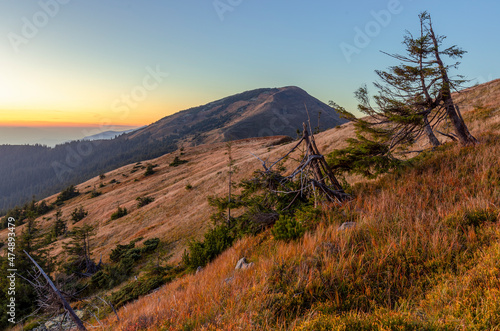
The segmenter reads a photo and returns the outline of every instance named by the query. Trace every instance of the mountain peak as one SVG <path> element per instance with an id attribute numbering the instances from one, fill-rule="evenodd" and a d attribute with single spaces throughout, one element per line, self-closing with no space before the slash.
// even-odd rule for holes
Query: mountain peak
<path id="1" fill-rule="evenodd" d="M 267 136 L 286 135 L 294 137 L 297 131 L 302 128 L 302 123 L 311 119 L 311 125 L 325 130 L 347 122 L 340 118 L 334 109 L 310 95 L 300 87 L 294 86 L 287 86 L 278 88 L 261 88 L 243 92 L 214 101 L 204 105 L 188 109 L 164 118 L 132 135 L 132 137 L 147 134 L 153 139 L 178 139 L 189 145 L 193 145 Z"/>

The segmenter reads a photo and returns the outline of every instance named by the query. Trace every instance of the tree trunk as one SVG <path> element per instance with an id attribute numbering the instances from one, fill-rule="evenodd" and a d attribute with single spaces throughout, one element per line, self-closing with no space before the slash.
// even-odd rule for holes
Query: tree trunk
<path id="1" fill-rule="evenodd" d="M 304 122 L 303 125 L 303 137 L 305 142 L 307 146 L 307 152 L 311 155 L 316 155 L 316 154 L 311 144 L 306 124 Z M 315 178 L 317 181 L 324 185 L 326 185 L 322 176 L 320 168 L 316 162 L 311 162 Z"/>
<path id="2" fill-rule="evenodd" d="M 420 45 L 419 60 L 419 66 L 420 72 L 419 70 L 420 81 L 421 87 L 424 93 L 426 102 L 426 106 L 430 109 L 434 108 L 433 105 L 434 102 L 431 97 L 425 80 L 424 67 L 423 69 L 424 54 L 423 47 L 425 45 Z M 428 117 L 428 112 L 424 116 L 424 130 L 432 146 L 436 147 L 440 145 L 440 142 L 434 134 L 433 129 L 429 122 Z M 424 36 L 424 17 L 420 15 L 421 31 L 421 42 L 423 43 L 425 39 Z"/>
<path id="3" fill-rule="evenodd" d="M 440 142 L 435 135 L 430 124 L 428 120 L 428 115 L 424 115 L 424 129 L 427 136 L 429 140 L 433 147 L 436 147 L 440 145 Z"/>
<path id="4" fill-rule="evenodd" d="M 311 164 L 316 182 L 313 182 L 313 185 L 321 189 L 329 200 L 333 202 L 337 200 L 341 203 L 350 199 L 350 196 L 345 192 L 328 165 L 323 156 L 319 151 L 315 143 L 314 137 L 313 135 L 309 136 L 306 124 L 303 122 L 303 139 L 307 146 L 307 153 L 311 156 L 316 155 L 319 157 L 311 161 Z M 322 169 L 330 181 L 331 186 L 328 186 L 322 173 Z"/>
<path id="5" fill-rule="evenodd" d="M 46 280 L 54 292 L 59 298 L 61 302 L 66 310 L 67 311 L 79 330 L 85 331 L 87 330 L 83 324 L 83 323 L 73 310 L 69 304 L 64 298 L 60 292 L 49 277 L 44 271 L 29 254 L 25 251 L 24 252 L 32 262 L 38 269 Z"/>
<path id="6" fill-rule="evenodd" d="M 458 107 L 455 106 L 451 94 L 451 83 L 447 73 L 447 70 L 440 57 L 439 50 L 439 44 L 433 30 L 431 21 L 429 24 L 430 37 L 432 38 L 434 46 L 434 52 L 435 58 L 440 70 L 442 83 L 442 86 L 440 90 L 446 113 L 452 124 L 456 135 L 462 145 L 472 145 L 477 143 L 477 141 L 470 133 L 460 114 Z"/>
<path id="7" fill-rule="evenodd" d="M 232 180 L 231 178 L 232 172 L 230 167 L 229 174 L 229 181 L 228 198 L 228 215 L 227 222 L 229 225 L 231 218 L 231 196 Z"/>
<path id="8" fill-rule="evenodd" d="M 228 165 L 229 169 L 229 173 L 228 194 L 228 210 L 227 223 L 229 226 L 231 219 L 231 204 L 232 184 L 232 176 L 233 170 L 232 165 L 233 167 L 232 150 L 232 144 L 233 143 L 229 142 L 226 145 L 229 162 Z"/>
<path id="9" fill-rule="evenodd" d="M 451 94 L 448 90 L 449 96 L 443 96 L 445 103 L 445 107 L 448 117 L 449 117 L 454 128 L 455 134 L 457 135 L 458 139 L 462 145 L 466 146 L 467 145 L 473 145 L 477 143 L 476 138 L 471 135 L 459 112 L 458 106 L 455 106 L 452 97 L 451 99 Z"/>

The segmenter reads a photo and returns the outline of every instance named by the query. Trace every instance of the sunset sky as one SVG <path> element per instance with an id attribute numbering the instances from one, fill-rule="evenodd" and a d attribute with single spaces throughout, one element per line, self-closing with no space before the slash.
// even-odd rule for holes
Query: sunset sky
<path id="1" fill-rule="evenodd" d="M 352 110 L 357 107 L 352 94 L 361 84 L 375 80 L 374 71 L 397 63 L 378 51 L 402 52 L 401 41 L 406 29 L 417 32 L 419 11 L 427 10 L 431 13 L 437 33 L 447 35 L 449 44 L 457 44 L 467 51 L 459 71 L 475 82 L 483 82 L 500 77 L 499 57 L 500 3 L 496 1 L 462 1 L 392 0 L 374 1 L 222 0 L 145 0 L 141 1 L 119 0 L 56 0 L 24 1 L 2 0 L 0 7 L 0 127 L 11 127 L 0 134 L 0 143 L 20 143 L 14 138 L 18 126 L 58 127 L 76 127 L 77 136 L 83 134 L 83 128 L 111 125 L 115 128 L 146 125 L 175 112 L 253 88 L 297 85 L 325 103 L 332 99 Z M 22 132 L 24 137 L 32 138 L 30 142 L 44 140 L 30 130 Z M 69 135 L 61 131 L 53 134 L 62 138 Z M 359 30 L 369 39 L 359 37 Z"/>

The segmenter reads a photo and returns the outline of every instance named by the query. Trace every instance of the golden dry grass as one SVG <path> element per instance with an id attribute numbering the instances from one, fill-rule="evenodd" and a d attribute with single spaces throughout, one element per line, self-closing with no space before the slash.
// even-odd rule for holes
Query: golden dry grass
<path id="1" fill-rule="evenodd" d="M 439 323 L 440 314 L 434 309 L 439 303 L 432 300 L 435 291 L 444 285 L 440 275 L 458 275 L 458 282 L 478 272 L 474 266 L 482 257 L 481 250 L 489 251 L 490 243 L 498 244 L 500 230 L 496 224 L 475 232 L 472 228 L 446 227 L 443 222 L 449 217 L 465 210 L 492 210 L 500 218 L 500 165 L 494 163 L 500 155 L 500 137 L 482 137 L 482 144 L 474 150 L 451 146 L 401 175 L 388 176 L 377 183 L 359 185 L 357 198 L 339 212 L 327 209 L 321 226 L 298 242 L 290 243 L 275 242 L 267 232 L 256 237 L 243 239 L 198 274 L 184 277 L 165 286 L 157 292 L 128 305 L 119 311 L 123 320 L 118 323 L 111 316 L 106 322 L 107 328 L 117 330 L 231 330 L 288 329 L 300 328 L 309 323 L 322 311 L 341 312 L 353 306 L 367 313 L 376 307 L 398 310 L 408 306 L 417 305 L 420 299 L 428 298 L 420 307 L 412 307 L 407 314 L 422 309 L 429 317 L 428 324 Z M 343 232 L 337 230 L 343 214 L 356 214 L 358 225 L 354 230 Z M 255 263 L 255 267 L 246 271 L 234 271 L 235 262 L 244 255 Z M 450 312 L 443 310 L 461 323 L 471 323 L 469 319 L 461 320 L 456 316 L 457 310 Z M 456 286 L 449 289 L 459 294 L 465 291 Z M 492 283 L 497 284 L 499 275 L 494 273 Z M 453 299 L 442 297 L 449 306 Z"/>
<path id="2" fill-rule="evenodd" d="M 156 237 L 170 244 L 172 263 L 179 261 L 189 239 L 201 237 L 210 225 L 209 216 L 213 211 L 206 200 L 209 195 L 227 195 L 228 183 L 228 156 L 225 142 L 195 147 L 185 147 L 182 155 L 177 151 L 152 160 L 143 161 L 139 166 L 131 164 L 107 173 L 104 179 L 97 177 L 75 186 L 83 194 L 65 203 L 61 208 L 63 214 L 62 218 L 69 220 L 72 211 L 81 206 L 88 211 L 88 216 L 74 225 L 68 220 L 68 229 L 86 224 L 98 227 L 97 235 L 91 243 L 93 257 L 97 259 L 102 255 L 105 262 L 111 251 L 118 244 L 125 244 L 142 236 L 145 240 Z M 290 147 L 290 145 L 275 145 L 284 137 L 268 137 L 264 138 L 247 139 L 233 142 L 232 149 L 233 158 L 238 171 L 233 177 L 234 183 L 249 176 L 262 165 L 250 152 L 264 159 L 275 159 Z M 329 151 L 343 143 L 345 135 L 352 131 L 349 124 L 345 124 L 342 129 L 318 135 L 318 143 Z M 55 210 L 35 220 L 44 233 L 55 223 Z M 66 240 L 58 240 L 50 246 L 52 254 L 62 259 L 62 243 Z M 113 221 L 109 219 L 119 206 L 127 208 L 129 215 Z M 151 196 L 155 201 L 141 208 L 137 208 L 136 197 Z M 145 171 L 142 167 L 150 163 L 159 165 L 154 169 L 156 173 L 150 176 L 144 176 Z M 176 155 L 190 162 L 177 167 L 169 167 Z M 90 198 L 90 193 L 94 188 L 103 194 L 95 198 Z M 0 240 L 4 240 L 8 233 L 4 229 L 0 234 Z M 55 201 L 57 195 L 45 199 L 48 203 Z M 185 189 L 188 184 L 194 187 L 190 190 Z M 22 231 L 23 226 L 19 226 L 18 231 Z M 111 184 L 113 180 L 120 183 Z M 106 185 L 100 188 L 101 183 Z"/>
<path id="3" fill-rule="evenodd" d="M 386 318 L 393 313 L 399 318 L 412 320 L 417 312 L 428 316 L 426 323 L 439 327 L 446 315 L 450 325 L 466 328 L 471 319 L 457 317 L 457 308 L 432 312 L 438 306 L 449 307 L 454 297 L 465 298 L 464 291 L 450 282 L 466 283 L 477 273 L 473 267 L 482 256 L 491 260 L 489 242 L 496 244 L 500 235 L 498 228 L 492 225 L 482 232 L 445 227 L 442 220 L 468 210 L 489 210 L 498 212 L 500 207 L 500 145 L 498 134 L 500 82 L 496 81 L 467 91 L 460 96 L 473 106 L 469 109 L 462 104 L 464 116 L 474 135 L 481 136 L 479 147 L 448 146 L 425 158 L 416 168 L 375 181 L 356 185 L 357 198 L 339 211 L 327 207 L 319 228 L 298 242 L 287 243 L 275 242 L 268 233 L 241 240 L 198 274 L 185 276 L 120 309 L 121 322 L 110 316 L 104 323 L 105 330 L 195 330 L 313 329 L 318 325 L 347 325 L 349 318 L 364 320 L 364 314 Z M 227 192 L 227 159 L 225 143 L 186 148 L 182 157 L 190 162 L 176 168 L 167 166 L 180 151 L 147 162 L 160 165 L 153 176 L 143 177 L 144 169 L 131 174 L 134 165 L 126 166 L 106 174 L 105 183 L 115 179 L 122 183 L 105 185 L 103 195 L 92 199 L 86 194 L 76 198 L 62 208 L 65 217 L 80 204 L 90 213 L 82 222 L 99 226 L 92 254 L 107 257 L 113 247 L 139 237 L 157 237 L 172 244 L 173 261 L 178 261 L 188 238 L 200 238 L 208 226 L 208 216 L 211 211 L 206 200 L 207 195 L 221 195 Z M 292 145 L 270 146 L 278 137 L 246 140 L 233 143 L 233 157 L 239 170 L 234 181 L 247 177 L 261 165 L 249 152 L 264 158 L 276 159 Z M 345 138 L 353 136 L 352 123 L 321 133 L 316 138 L 319 149 L 326 153 L 343 146 Z M 253 268 L 245 271 L 234 271 L 234 265 L 244 255 L 256 264 Z M 358 222 L 356 229 L 346 232 L 337 231 L 338 225 L 349 216 Z M 155 197 L 155 202 L 137 210 L 135 198 L 146 195 Z M 109 222 L 110 215 L 119 206 L 129 209 L 128 216 Z M 81 192 L 89 191 L 101 182 L 98 177 L 77 186 Z M 47 228 L 54 221 L 53 213 L 38 220 L 42 228 Z M 435 300 L 439 288 L 451 293 L 442 304 Z M 474 113 L 489 107 L 487 119 Z M 61 242 L 54 244 L 54 253 L 60 252 Z M 351 292 L 335 288 L 339 284 L 346 286 Z M 341 311 L 351 311 L 351 315 L 342 317 Z M 496 278 L 483 280 L 495 285 Z M 194 186 L 192 190 L 184 189 L 188 183 Z M 354 314 L 348 307 L 359 307 Z M 493 98 L 482 97 L 492 91 Z M 383 309 L 393 312 L 387 315 Z"/>
<path id="4" fill-rule="evenodd" d="M 471 126 L 473 134 L 480 137 L 480 146 L 464 148 L 451 144 L 423 158 L 415 167 L 376 181 L 358 184 L 355 188 L 357 198 L 339 211 L 327 208 L 321 226 L 298 242 L 287 243 L 275 242 L 268 233 L 241 240 L 198 274 L 186 276 L 167 285 L 158 291 L 123 308 L 119 313 L 126 317 L 117 323 L 112 316 L 105 323 L 107 329 L 124 330 L 220 330 L 295 329 L 307 330 L 354 329 L 372 325 L 374 330 L 385 329 L 384 323 L 393 323 L 413 329 L 485 329 L 489 326 L 500 326 L 495 314 L 499 311 L 494 299 L 499 278 L 497 260 L 500 231 L 497 225 L 486 225 L 480 229 L 448 226 L 448 220 L 469 211 L 486 210 L 500 218 L 500 144 L 499 131 L 487 124 L 490 133 L 481 134 L 483 126 L 474 122 Z M 243 255 L 255 263 L 255 267 L 246 271 L 234 271 L 235 262 Z M 338 139 L 333 133 L 348 129 L 333 129 L 319 136 L 320 146 L 325 147 Z M 353 216 L 359 225 L 349 232 L 338 232 L 338 224 Z M 473 285 L 474 281 L 484 285 L 479 293 Z M 466 307 L 470 301 L 473 305 L 472 310 Z M 447 295 L 442 297 L 439 291 L 446 291 Z"/>

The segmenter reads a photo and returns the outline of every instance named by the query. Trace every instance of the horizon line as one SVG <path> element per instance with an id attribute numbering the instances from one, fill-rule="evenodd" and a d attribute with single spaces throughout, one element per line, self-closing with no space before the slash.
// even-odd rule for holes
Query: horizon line
<path id="1" fill-rule="evenodd" d="M 9 122 L 0 122 L 0 127 L 8 127 L 17 128 L 23 127 L 32 128 L 62 128 L 66 127 L 83 128 L 101 128 L 124 127 L 128 127 L 132 128 L 139 127 L 151 124 L 152 123 L 146 124 L 135 123 L 133 124 L 126 124 L 112 123 L 108 124 L 92 123 L 65 122 L 38 121 Z"/>

